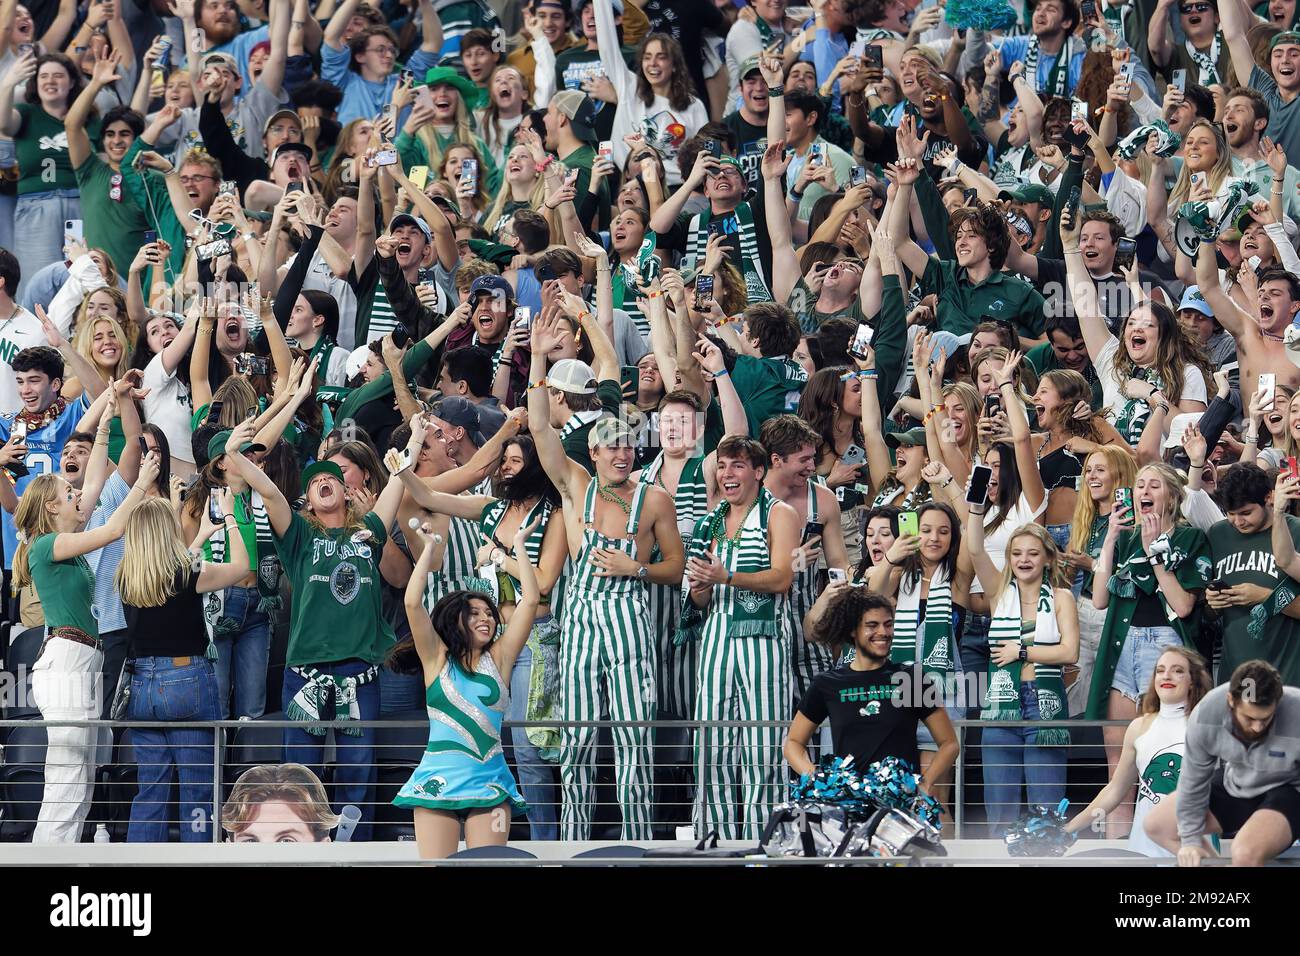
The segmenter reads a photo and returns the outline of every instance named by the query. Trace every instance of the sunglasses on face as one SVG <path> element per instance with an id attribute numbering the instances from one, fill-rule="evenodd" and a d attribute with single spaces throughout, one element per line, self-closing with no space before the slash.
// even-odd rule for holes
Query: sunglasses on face
<path id="1" fill-rule="evenodd" d="M 1179 8 L 1181 14 L 1185 15 L 1210 13 L 1213 9 L 1213 4 L 1206 2 L 1198 2 L 1189 4 L 1181 4 Z"/>

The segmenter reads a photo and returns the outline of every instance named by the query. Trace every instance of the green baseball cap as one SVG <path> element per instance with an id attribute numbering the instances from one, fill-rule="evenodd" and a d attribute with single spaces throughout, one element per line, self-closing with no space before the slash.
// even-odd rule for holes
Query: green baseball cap
<path id="1" fill-rule="evenodd" d="M 761 72 L 760 67 L 760 56 L 756 54 L 748 57 L 741 63 L 739 70 L 741 81 L 752 73 L 757 72 Z"/>
<path id="2" fill-rule="evenodd" d="M 212 436 L 207 447 L 210 460 L 225 454 L 227 444 L 232 434 L 232 429 L 224 429 Z M 240 448 L 241 454 L 250 451 L 266 451 L 266 446 L 249 441 L 244 443 Z"/>
<path id="3" fill-rule="evenodd" d="M 1029 183 L 1017 186 L 1014 190 L 1003 190 L 999 192 L 999 199 L 1008 199 L 1014 202 L 1051 206 L 1054 201 L 1053 195 L 1049 189 L 1041 184 Z"/>
<path id="4" fill-rule="evenodd" d="M 336 479 L 341 484 L 346 484 L 340 466 L 330 460 L 315 462 L 302 471 L 302 486 L 305 491 L 315 477 L 321 474 L 326 474 Z"/>
<path id="5" fill-rule="evenodd" d="M 1300 31 L 1288 30 L 1279 34 L 1272 39 L 1269 49 L 1270 53 L 1277 47 L 1281 45 L 1300 45 Z"/>
<path id="6" fill-rule="evenodd" d="M 901 446 L 922 447 L 926 446 L 926 431 L 924 427 L 916 427 L 906 431 L 889 433 L 884 436 L 885 443 L 889 447 L 895 449 Z"/>

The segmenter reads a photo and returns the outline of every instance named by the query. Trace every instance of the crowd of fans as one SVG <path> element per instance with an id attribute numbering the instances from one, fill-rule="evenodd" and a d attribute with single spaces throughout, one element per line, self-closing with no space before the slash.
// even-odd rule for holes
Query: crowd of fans
<path id="1" fill-rule="evenodd" d="M 851 701 L 858 758 L 905 754 L 946 806 L 956 745 L 947 720 L 929 721 L 909 743 L 849 673 L 923 676 L 948 717 L 1022 722 L 979 735 L 989 824 L 1064 795 L 1070 717 L 1138 721 L 1106 728 L 1112 836 L 1161 794 L 1133 763 L 1149 725 L 1176 751 L 1192 704 L 1245 661 L 1263 659 L 1300 684 L 1299 586 L 1290 577 L 1300 438 L 1300 260 L 1296 248 L 1300 203 L 1300 13 L 1294 0 L 1040 0 L 1036 3 L 876 0 L 433 0 L 62 0 L 31 7 L 0 0 L 0 495 L 8 620 L 48 631 L 31 683 L 44 717 L 193 721 L 286 714 L 285 760 L 320 768 L 327 738 L 312 720 L 369 721 L 428 707 L 430 750 L 396 802 L 414 808 L 424 850 L 494 840 L 496 814 L 525 813 L 534 839 L 590 837 L 599 721 L 614 720 L 615 790 L 624 838 L 651 837 L 658 719 L 747 722 L 697 732 L 691 789 L 699 828 L 756 838 L 790 777 L 781 746 L 796 771 L 846 747 L 834 706 Z M 139 778 L 128 838 L 166 840 L 166 788 L 179 773 L 183 809 L 211 807 L 211 733 L 189 728 L 132 733 Z M 95 731 L 51 726 L 37 841 L 79 840 L 91 799 Z M 367 807 L 374 787 L 374 728 L 342 727 L 330 777 L 332 802 Z M 282 687 L 268 695 L 274 633 L 288 628 Z M 1161 716 L 1155 676 L 1178 672 L 1183 691 Z M 893 642 L 858 635 L 883 607 Z M 510 719 L 514 773 L 501 755 L 501 720 Z M 183 828 L 184 839 L 210 840 L 209 821 Z"/>

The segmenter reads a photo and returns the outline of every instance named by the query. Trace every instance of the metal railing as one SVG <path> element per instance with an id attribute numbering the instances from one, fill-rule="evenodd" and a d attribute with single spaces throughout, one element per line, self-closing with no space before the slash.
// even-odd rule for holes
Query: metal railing
<path id="1" fill-rule="evenodd" d="M 326 736 L 322 779 L 332 796 L 339 747 L 372 746 L 371 800 L 360 802 L 366 824 L 379 828 L 391 839 L 410 839 L 410 813 L 389 803 L 423 756 L 428 720 L 330 721 L 309 722 L 275 719 L 186 722 L 0 719 L 3 756 L 0 760 L 0 839 L 23 839 L 40 803 L 46 751 L 34 729 L 53 727 L 97 728 L 95 768 L 96 796 L 86 823 L 107 825 L 120 840 L 137 791 L 134 753 L 127 760 L 131 729 L 208 731 L 211 757 L 193 765 L 210 772 L 210 809 L 203 820 L 167 817 L 167 826 L 200 825 L 212 842 L 221 841 L 221 809 L 237 776 L 253 765 L 285 762 L 282 730 L 364 728 L 375 733 L 363 743 L 341 733 Z M 614 729 L 645 728 L 649 734 L 652 826 L 657 837 L 676 838 L 689 825 L 697 838 L 704 836 L 698 785 L 731 764 L 716 759 L 723 751 L 738 759 L 744 731 L 775 730 L 776 747 L 767 746 L 759 770 L 775 783 L 775 803 L 785 798 L 791 775 L 779 751 L 787 722 L 663 720 L 639 722 L 590 721 L 582 722 L 547 721 L 505 722 L 503 745 L 513 755 L 511 728 L 596 728 L 592 825 L 599 833 L 619 829 L 618 748 L 611 739 Z M 1107 782 L 1109 776 L 1100 727 L 1125 727 L 1128 721 L 974 721 L 954 721 L 962 749 L 941 800 L 946 808 L 946 836 L 989 836 L 990 811 L 1003 807 L 1000 818 L 1015 817 L 1032 797 L 1027 790 L 1010 809 L 1003 800 L 990 802 L 987 767 L 998 767 L 1004 782 L 1041 775 L 1048 749 L 1060 784 L 1033 792 L 1059 794 L 1036 802 L 1054 803 L 1069 796 L 1072 814 L 1083 808 Z M 1045 748 L 1030 744 L 1027 751 L 990 747 L 981 739 L 989 729 L 1038 729 L 1063 728 L 1073 733 L 1069 746 Z M 560 821 L 563 790 L 559 763 L 548 763 L 551 799 L 541 800 L 543 815 Z M 167 806 L 177 806 L 178 775 L 174 766 L 168 786 Z M 744 775 L 737 769 L 726 776 L 739 804 Z M 522 782 L 518 762 L 511 756 L 515 780 Z M 812 741 L 829 740 L 829 733 Z"/>

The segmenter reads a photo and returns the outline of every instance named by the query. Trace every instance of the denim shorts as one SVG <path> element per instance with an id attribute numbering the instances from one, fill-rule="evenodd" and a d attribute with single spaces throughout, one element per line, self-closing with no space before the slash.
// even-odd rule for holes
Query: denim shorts
<path id="1" fill-rule="evenodd" d="M 1156 662 L 1166 648 L 1183 646 L 1183 640 L 1172 627 L 1159 626 L 1155 627 L 1131 627 L 1126 636 L 1117 661 L 1111 688 L 1119 691 L 1127 698 L 1135 702 L 1149 689 Z"/>

